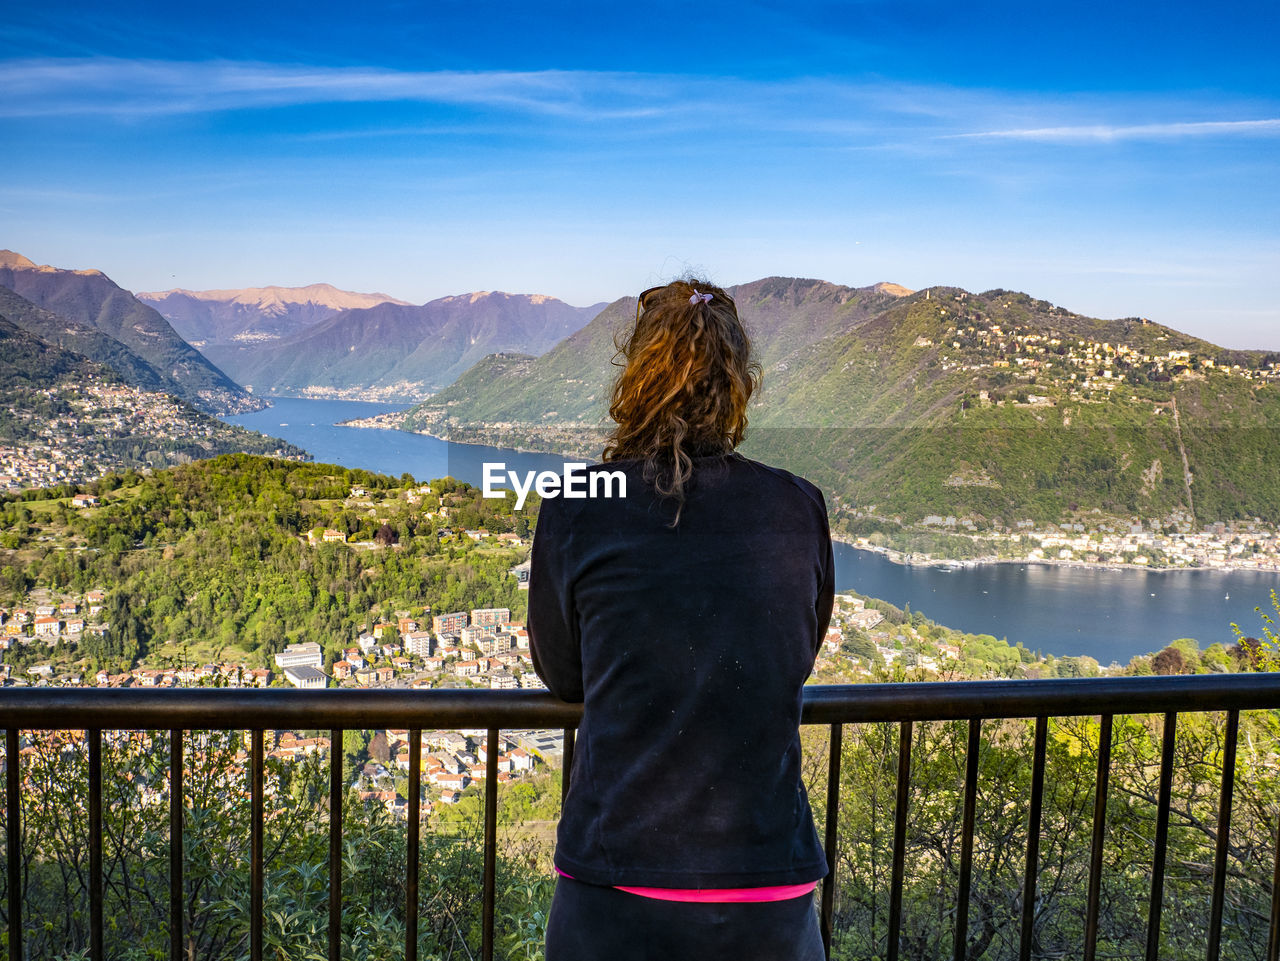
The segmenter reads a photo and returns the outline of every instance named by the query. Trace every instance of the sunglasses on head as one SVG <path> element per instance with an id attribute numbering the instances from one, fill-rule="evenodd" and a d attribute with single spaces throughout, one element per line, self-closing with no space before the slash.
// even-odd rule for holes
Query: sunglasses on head
<path id="1" fill-rule="evenodd" d="M 639 294 L 638 299 L 638 310 L 642 311 L 648 308 L 647 299 L 657 291 L 665 289 L 668 285 L 663 284 L 648 288 Z"/>
<path id="2" fill-rule="evenodd" d="M 671 286 L 670 284 L 662 284 L 646 289 L 638 295 L 637 302 L 637 315 L 648 309 L 649 305 L 647 301 L 654 293 L 664 290 Z M 733 299 L 726 294 L 721 294 L 723 298 L 733 305 Z"/>

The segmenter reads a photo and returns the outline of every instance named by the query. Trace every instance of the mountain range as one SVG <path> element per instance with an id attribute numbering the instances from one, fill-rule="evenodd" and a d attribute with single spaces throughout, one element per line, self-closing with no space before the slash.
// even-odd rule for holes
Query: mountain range
<path id="1" fill-rule="evenodd" d="M 480 291 L 414 305 L 381 293 L 355 293 L 324 284 L 199 291 L 179 289 L 135 295 L 119 287 L 100 271 L 39 266 L 18 253 L 0 250 L 0 302 L 10 319 L 45 339 L 112 367 L 129 383 L 142 389 L 169 392 L 215 414 L 262 408 L 262 395 L 330 394 L 416 400 L 448 384 L 488 353 L 513 350 L 540 354 L 589 321 L 603 305 L 578 308 L 549 296 Z"/>
<path id="2" fill-rule="evenodd" d="M 0 293 L 11 321 L 48 341 L 75 351 L 115 369 L 128 382 L 144 389 L 170 392 L 209 413 L 224 413 L 258 409 L 263 406 L 183 339 L 162 316 L 96 270 L 67 270 L 37 265 L 14 251 L 4 250 L 0 252 Z"/>
<path id="3" fill-rule="evenodd" d="M 233 290 L 194 291 L 181 289 L 158 292 L 138 292 L 136 297 L 162 314 L 180 335 L 195 347 L 202 349 L 210 345 L 257 343 L 288 337 L 345 310 L 373 307 L 384 302 L 407 306 L 407 302 L 379 293 L 366 294 L 344 291 L 324 282 L 303 287 L 274 286 Z"/>
<path id="4" fill-rule="evenodd" d="M 1096 320 L 1018 292 L 935 287 L 917 291 L 887 283 L 854 288 L 811 279 L 771 277 L 730 288 L 765 373 L 764 388 L 752 401 L 746 452 L 810 476 L 830 493 L 834 517 L 854 533 L 889 523 L 1006 526 L 1015 521 L 1059 522 L 1097 515 L 1115 518 L 1190 518 L 1199 522 L 1257 517 L 1280 523 L 1280 354 L 1225 349 L 1141 318 Z M 378 294 L 354 294 L 326 286 L 146 294 L 203 346 L 207 358 L 193 349 L 164 317 L 100 273 L 41 267 L 10 251 L 0 252 L 0 315 L 44 340 L 108 365 L 132 385 L 182 396 L 209 410 L 235 410 L 258 402 L 228 378 L 224 370 L 262 395 L 378 390 L 383 397 L 432 397 L 396 419 L 397 425 L 463 440 L 591 455 L 601 450 L 619 337 L 636 314 L 634 297 L 579 309 L 547 296 L 478 292 L 413 305 Z"/>
<path id="5" fill-rule="evenodd" d="M 242 384 L 251 385 L 256 394 L 294 395 L 316 388 L 343 391 L 380 388 L 403 397 L 419 398 L 445 386 L 489 353 L 515 350 L 527 353 L 541 353 L 589 321 L 602 306 L 578 308 L 550 296 L 478 292 L 438 299 L 419 306 L 391 300 L 368 307 L 343 310 L 280 339 L 207 344 L 202 348 L 206 356 Z"/>
<path id="6" fill-rule="evenodd" d="M 889 285 L 852 289 L 814 280 L 771 278 L 730 288 L 764 369 L 764 389 L 753 399 L 746 451 L 815 479 L 835 500 L 832 506 L 856 529 L 929 520 L 1007 525 L 1021 519 L 1054 523 L 1094 512 L 1111 518 L 1188 517 L 1204 522 L 1257 516 L 1280 522 L 1280 355 L 1226 350 L 1142 318 L 1099 321 L 1020 293 L 996 290 L 975 294 L 948 286 L 913 292 Z M 587 455 L 600 451 L 617 337 L 634 317 L 636 300 L 626 297 L 606 307 L 592 322 L 540 357 L 505 354 L 486 358 L 451 386 L 400 417 L 402 426 L 463 440 Z"/>

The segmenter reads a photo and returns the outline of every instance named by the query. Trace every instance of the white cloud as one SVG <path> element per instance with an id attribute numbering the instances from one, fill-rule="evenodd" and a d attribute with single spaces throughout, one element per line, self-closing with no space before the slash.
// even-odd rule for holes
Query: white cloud
<path id="1" fill-rule="evenodd" d="M 0 117 L 94 114 L 139 117 L 324 103 L 362 103 L 412 101 L 505 108 L 517 111 L 622 119 L 653 115 L 656 110 L 643 76 L 569 71 L 409 72 L 376 68 L 314 67 L 221 61 L 201 62 L 139 61 L 108 58 L 11 60 L 0 64 Z"/>
<path id="2" fill-rule="evenodd" d="M 499 126 L 512 117 L 590 125 L 593 138 L 609 133 L 624 137 L 693 136 L 705 148 L 718 133 L 740 134 L 761 145 L 951 152 L 966 142 L 1102 143 L 1129 140 L 1270 137 L 1280 133 L 1280 107 L 1274 102 L 1232 102 L 1200 96 L 1103 94 L 1078 96 L 817 77 L 754 79 L 599 71 L 402 71 L 376 67 L 331 67 L 228 61 L 189 62 L 89 57 L 0 61 L 0 118 L 100 117 L 136 122 L 172 116 L 321 104 L 416 103 L 470 109 L 474 115 L 408 129 L 423 132 L 475 131 L 475 110 L 496 113 Z M 1259 116 L 1263 119 L 1181 121 L 1179 116 Z M 330 128 L 308 132 L 339 137 L 344 132 Z M 352 136 L 364 131 L 357 120 Z"/>
<path id="3" fill-rule="evenodd" d="M 1280 134 L 1280 118 L 1248 120 L 1150 123 L 1123 125 L 1099 124 L 1011 129 L 955 134 L 949 136 L 956 139 L 966 138 L 1005 139 L 1050 142 L 1109 142 L 1125 140 L 1176 139 L 1195 137 L 1247 136 L 1271 136 Z"/>

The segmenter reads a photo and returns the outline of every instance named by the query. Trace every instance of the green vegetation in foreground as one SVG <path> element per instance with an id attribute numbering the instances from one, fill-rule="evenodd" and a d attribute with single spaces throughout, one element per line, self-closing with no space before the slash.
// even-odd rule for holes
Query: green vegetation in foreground
<path id="1" fill-rule="evenodd" d="M 250 804 L 244 739 L 236 732 L 197 732 L 184 735 L 184 845 L 183 956 L 213 961 L 248 957 Z M 168 956 L 168 732 L 131 732 L 103 741 L 104 896 L 105 956 L 121 961 L 147 961 Z M 28 957 L 57 961 L 81 961 L 88 957 L 87 824 L 87 755 L 82 744 L 67 743 L 59 732 L 39 732 L 24 741 L 22 811 L 24 839 L 24 948 Z M 288 763 L 267 760 L 265 776 L 264 958 L 318 961 L 327 958 L 328 770 L 319 755 Z M 343 807 L 343 957 L 356 961 L 385 961 L 404 958 L 406 834 L 404 820 L 391 817 L 381 804 L 364 805 L 348 790 Z M 479 822 L 463 818 L 452 821 L 445 830 L 424 830 L 420 850 L 419 957 L 427 961 L 477 957 L 480 941 L 483 847 Z M 547 907 L 554 884 L 544 850 L 521 832 L 502 830 L 497 861 L 497 958 L 540 959 Z M 520 812 L 519 785 L 500 789 L 500 812 Z M 558 789 L 544 792 L 558 809 Z"/>
<path id="2" fill-rule="evenodd" d="M 167 890 L 168 806 L 165 802 L 168 732 L 137 732 L 104 740 L 106 953 L 123 961 L 162 957 L 168 945 Z M 186 734 L 184 951 L 202 959 L 242 958 L 247 950 L 249 897 L 247 771 L 240 734 Z M 81 961 L 87 952 L 86 751 L 57 732 L 31 732 L 23 742 L 24 929 L 31 957 Z M 873 724 L 844 727 L 832 956 L 847 961 L 884 956 L 888 917 L 899 726 Z M 267 956 L 321 960 L 327 955 L 328 763 L 316 754 L 287 763 L 268 761 L 263 933 Z M 986 721 L 981 728 L 968 959 L 1002 961 L 1017 958 L 1027 810 L 1031 791 L 1033 720 Z M 966 726 L 962 721 L 913 725 L 902 935 L 914 958 L 945 957 L 952 942 L 961 832 Z M 1051 956 L 1074 957 L 1082 946 L 1099 729 L 1096 717 L 1050 719 L 1033 938 Z M 1109 958 L 1143 958 L 1160 769 L 1162 718 L 1118 714 L 1113 733 L 1098 946 Z M 1224 741 L 1221 714 L 1179 714 L 1173 767 L 1165 897 L 1179 909 L 1165 912 L 1159 956 L 1165 961 L 1203 958 Z M 1277 712 L 1248 712 L 1241 716 L 1222 934 L 1227 957 L 1262 959 L 1267 941 L 1279 780 L 1274 763 L 1280 732 Z M 560 789 L 555 773 L 497 787 L 498 824 L 496 958 L 540 960 L 554 880 L 550 862 Z M 404 957 L 406 825 L 349 790 L 344 802 L 342 933 L 346 957 L 361 961 Z M 419 957 L 432 961 L 478 955 L 483 860 L 480 789 L 470 788 L 456 806 L 438 809 L 421 838 Z M 826 806 L 827 730 L 813 726 L 802 731 L 806 785 L 819 816 Z M 356 765 L 379 740 L 368 732 L 349 732 Z"/>
<path id="3" fill-rule="evenodd" d="M 844 727 L 832 958 L 848 961 L 886 956 L 900 727 L 879 724 Z M 1034 720 L 988 720 L 981 725 L 966 960 L 1002 961 L 1019 957 L 1020 913 L 1032 779 Z M 967 726 L 964 722 L 932 722 L 913 725 L 902 916 L 902 956 L 927 959 L 951 957 L 960 856 Z M 1032 932 L 1037 957 L 1079 958 L 1083 949 L 1099 734 L 1098 718 L 1050 718 L 1039 842 L 1037 897 Z M 1116 715 L 1113 722 L 1097 956 L 1137 961 L 1145 956 L 1163 726 L 1159 716 Z M 1178 714 L 1159 957 L 1164 961 L 1191 961 L 1205 956 L 1226 720 L 1221 712 Z M 1273 878 L 1276 799 L 1280 788 L 1273 759 L 1280 737 L 1276 712 L 1251 712 L 1241 717 L 1222 933 L 1222 957 L 1265 958 Z M 811 773 L 809 788 L 815 811 L 825 810 L 826 730 L 811 728 L 803 730 Z"/>
<path id="4" fill-rule="evenodd" d="M 526 556 L 527 549 L 495 546 L 494 540 L 475 542 L 461 533 L 466 529 L 528 534 L 528 514 L 512 511 L 512 500 L 483 499 L 479 490 L 450 479 L 432 482 L 428 493 L 408 474 L 398 478 L 333 466 L 229 455 L 155 472 L 111 474 L 81 488 L 101 497 L 98 507 L 71 508 L 65 491 L 34 491 L 0 501 L 0 604 L 16 605 L 33 589 L 79 594 L 95 588 L 107 591 L 109 631 L 100 638 L 86 636 L 72 653 L 90 668 L 126 669 L 134 664 L 245 658 L 251 665 L 274 667 L 270 657 L 293 641 L 318 641 L 330 655 L 394 612 L 506 607 L 521 621 L 526 601 L 508 570 Z M 329 528 L 342 532 L 347 543 L 312 543 L 308 533 Z"/>

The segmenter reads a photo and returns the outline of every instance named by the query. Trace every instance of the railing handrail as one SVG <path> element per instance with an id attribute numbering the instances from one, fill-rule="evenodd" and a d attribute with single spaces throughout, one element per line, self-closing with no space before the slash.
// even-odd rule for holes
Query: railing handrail
<path id="1" fill-rule="evenodd" d="M 1033 942 L 1048 716 L 1101 716 L 1084 958 L 1095 958 L 1113 714 L 1164 714 L 1160 782 L 1147 931 L 1147 961 L 1158 959 L 1177 717 L 1180 712 L 1226 711 L 1227 737 L 1222 773 L 1208 958 L 1217 961 L 1222 925 L 1239 712 L 1280 708 L 1280 673 L 1015 681 L 974 681 L 806 686 L 801 723 L 830 725 L 826 830 L 827 876 L 822 883 L 821 924 L 824 948 L 830 957 L 836 876 L 842 724 L 897 721 L 899 754 L 887 960 L 898 961 L 901 929 L 905 842 L 910 790 L 912 727 L 915 721 L 968 720 L 963 839 L 956 906 L 954 959 L 967 957 L 968 913 L 982 720 L 1036 717 L 1031 802 L 1029 806 L 1019 959 L 1030 959 Z M 6 811 L 20 811 L 20 732 L 35 730 L 85 730 L 89 751 L 90 958 L 104 959 L 102 905 L 103 845 L 101 765 L 102 730 L 167 729 L 170 733 L 170 958 L 184 958 L 183 732 L 191 730 L 251 730 L 252 803 L 249 958 L 263 961 L 263 904 L 264 730 L 328 729 L 333 745 L 350 729 L 406 729 L 409 745 L 405 960 L 417 961 L 422 734 L 424 729 L 484 729 L 492 746 L 502 729 L 559 728 L 564 729 L 564 791 L 569 785 L 575 733 L 583 708 L 536 691 L 356 689 L 316 690 L 218 688 L 147 689 L 31 688 L 0 690 L 0 728 L 5 729 Z M 343 761 L 341 751 L 330 751 L 329 959 L 341 958 Z M 486 759 L 481 959 L 492 961 L 494 954 L 497 750 L 490 750 Z M 23 946 L 20 818 L 9 815 L 7 825 L 9 958 L 22 961 Z M 1280 854 L 1278 850 L 1267 958 L 1280 961 Z"/>
<path id="2" fill-rule="evenodd" d="M 222 688 L 13 688 L 0 690 L 0 729 L 39 730 L 92 729 L 131 730 L 156 729 L 209 730 L 287 729 L 572 728 L 582 719 L 582 705 L 563 702 L 545 691 L 353 689 L 313 690 Z M 1280 709 L 1280 672 L 1175 676 L 808 685 L 804 690 L 802 724 L 814 724 L 1158 713 L 1181 711 Z"/>

